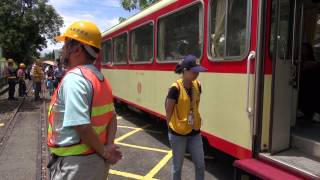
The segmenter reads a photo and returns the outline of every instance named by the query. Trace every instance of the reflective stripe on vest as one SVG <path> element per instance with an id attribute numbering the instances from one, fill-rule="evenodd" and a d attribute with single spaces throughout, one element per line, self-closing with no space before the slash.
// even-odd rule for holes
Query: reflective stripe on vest
<path id="1" fill-rule="evenodd" d="M 98 136 L 101 143 L 105 144 L 107 140 L 107 133 L 106 128 L 113 116 L 113 99 L 112 92 L 109 83 L 105 77 L 101 82 L 92 71 L 85 67 L 81 66 L 75 68 L 79 68 L 85 78 L 91 82 L 93 88 L 93 92 L 91 112 L 91 124 L 95 132 Z M 48 145 L 51 153 L 55 154 L 59 156 L 65 156 L 85 154 L 89 154 L 95 152 L 91 148 L 86 145 L 81 141 L 77 144 L 63 147 L 55 145 L 54 138 L 57 135 L 53 128 L 54 122 L 55 121 L 54 114 L 54 106 L 56 102 L 58 93 L 61 85 L 61 82 L 52 97 L 48 113 Z"/>
<path id="2" fill-rule="evenodd" d="M 178 100 L 175 106 L 174 107 L 169 123 L 170 128 L 177 133 L 182 135 L 186 135 L 192 131 L 192 129 L 199 130 L 201 126 L 201 119 L 199 111 L 200 93 L 199 86 L 197 80 L 193 81 L 192 84 L 192 100 L 190 100 L 190 98 L 185 89 L 182 82 L 182 78 L 175 83 L 173 83 L 171 87 L 174 86 L 179 90 L 179 95 Z M 193 125 L 188 124 L 188 117 L 190 110 L 191 109 L 192 109 L 194 120 Z"/>

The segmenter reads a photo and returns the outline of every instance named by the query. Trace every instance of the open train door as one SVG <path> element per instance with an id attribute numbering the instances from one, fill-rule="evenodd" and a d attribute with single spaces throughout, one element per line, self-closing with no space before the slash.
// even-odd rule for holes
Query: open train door
<path id="1" fill-rule="evenodd" d="M 272 0 L 272 20 L 271 31 L 271 42 L 270 46 L 274 48 L 270 50 L 273 61 L 273 92 L 271 122 L 271 153 L 275 153 L 290 148 L 290 127 L 292 115 L 291 111 L 293 91 L 291 86 L 288 81 L 290 76 L 290 62 L 287 58 L 288 44 L 287 38 L 289 30 L 290 4 L 290 0 Z"/>
<path id="2" fill-rule="evenodd" d="M 272 39 L 270 42 L 270 47 L 273 47 L 271 55 L 273 60 L 273 92 L 271 122 L 271 153 L 276 153 L 290 148 L 291 128 L 295 123 L 297 109 L 298 87 L 298 73 L 299 64 L 297 61 L 299 54 L 299 50 L 301 42 L 301 32 L 300 25 L 303 14 L 301 10 L 302 3 L 298 0 L 272 0 L 272 7 L 271 32 Z"/>

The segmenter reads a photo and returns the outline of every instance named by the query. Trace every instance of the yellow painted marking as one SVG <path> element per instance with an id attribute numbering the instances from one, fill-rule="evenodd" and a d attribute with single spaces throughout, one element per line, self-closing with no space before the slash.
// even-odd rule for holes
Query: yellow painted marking
<path id="1" fill-rule="evenodd" d="M 126 172 L 119 171 L 110 169 L 109 172 L 109 174 L 111 174 L 125 177 L 134 179 L 138 179 L 140 180 L 144 178 L 143 176 L 130 173 Z M 150 178 L 150 180 L 156 180 L 158 179 Z"/>
<path id="2" fill-rule="evenodd" d="M 214 157 L 212 156 L 204 156 L 205 159 L 214 159 Z M 187 153 L 186 152 L 185 156 L 190 157 L 191 157 L 191 154 Z"/>
<path id="3" fill-rule="evenodd" d="M 117 120 L 123 119 L 123 117 L 122 116 L 118 116 L 117 114 Z"/>
<path id="4" fill-rule="evenodd" d="M 5 124 L 4 123 L 0 123 L 0 127 L 3 127 Z"/>
<path id="5" fill-rule="evenodd" d="M 149 124 L 142 127 L 143 128 L 136 129 L 125 134 L 115 139 L 115 142 L 117 142 L 121 141 L 126 138 L 138 132 L 143 130 L 143 129 L 148 127 L 152 125 Z"/>
<path id="6" fill-rule="evenodd" d="M 169 151 L 167 155 L 151 170 L 145 177 L 144 175 L 144 179 L 150 179 L 154 177 L 167 163 L 171 158 L 172 156 L 172 151 Z"/>
<path id="7" fill-rule="evenodd" d="M 142 129 L 140 128 L 134 127 L 124 126 L 118 125 L 118 128 L 134 129 Z M 162 134 L 162 132 L 160 131 L 156 131 L 152 130 L 144 129 L 144 131 L 153 133 Z"/>
<path id="8" fill-rule="evenodd" d="M 135 145 L 124 143 L 118 142 L 114 143 L 116 144 L 129 147 L 140 149 L 144 150 L 153 151 L 167 153 L 171 152 L 169 151 L 171 150 L 166 150 L 155 148 L 148 147 Z"/>

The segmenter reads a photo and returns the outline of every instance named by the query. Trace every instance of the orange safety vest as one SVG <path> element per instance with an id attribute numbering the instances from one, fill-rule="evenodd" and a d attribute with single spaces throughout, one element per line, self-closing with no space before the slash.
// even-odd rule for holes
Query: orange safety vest
<path id="1" fill-rule="evenodd" d="M 113 116 L 113 97 L 110 84 L 105 77 L 102 81 L 88 68 L 83 66 L 79 66 L 75 68 L 79 68 L 85 78 L 91 82 L 93 89 L 93 93 L 91 109 L 91 124 L 94 130 L 99 137 L 101 143 L 106 145 L 107 141 L 107 131 L 106 129 L 109 123 Z M 62 83 L 60 83 L 58 87 L 55 91 L 50 103 L 48 115 L 48 139 L 47 143 L 51 152 L 56 155 L 61 156 L 82 155 L 94 153 L 95 151 L 81 141 L 77 144 L 62 147 L 55 144 L 54 142 L 54 138 L 57 134 L 53 128 L 55 119 L 52 106 L 53 107 L 57 100 L 57 95 L 59 90 Z"/>

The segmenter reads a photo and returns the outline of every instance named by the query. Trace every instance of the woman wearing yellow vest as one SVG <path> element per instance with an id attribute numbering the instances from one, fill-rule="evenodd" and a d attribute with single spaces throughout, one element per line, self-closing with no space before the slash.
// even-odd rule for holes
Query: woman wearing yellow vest
<path id="1" fill-rule="evenodd" d="M 166 110 L 166 115 L 169 134 L 168 134 L 170 143 L 172 148 L 173 156 L 172 179 L 175 180 L 180 180 L 185 151 L 188 150 L 192 157 L 192 160 L 195 165 L 196 180 L 203 180 L 205 167 L 204 158 L 203 145 L 200 131 L 201 123 L 201 119 L 199 111 L 199 106 L 201 90 L 200 82 L 196 80 L 200 72 L 206 71 L 207 69 L 197 64 L 196 57 L 192 55 L 188 55 L 176 66 L 175 73 L 182 74 L 182 78 L 173 83 L 168 93 L 165 106 Z"/>

